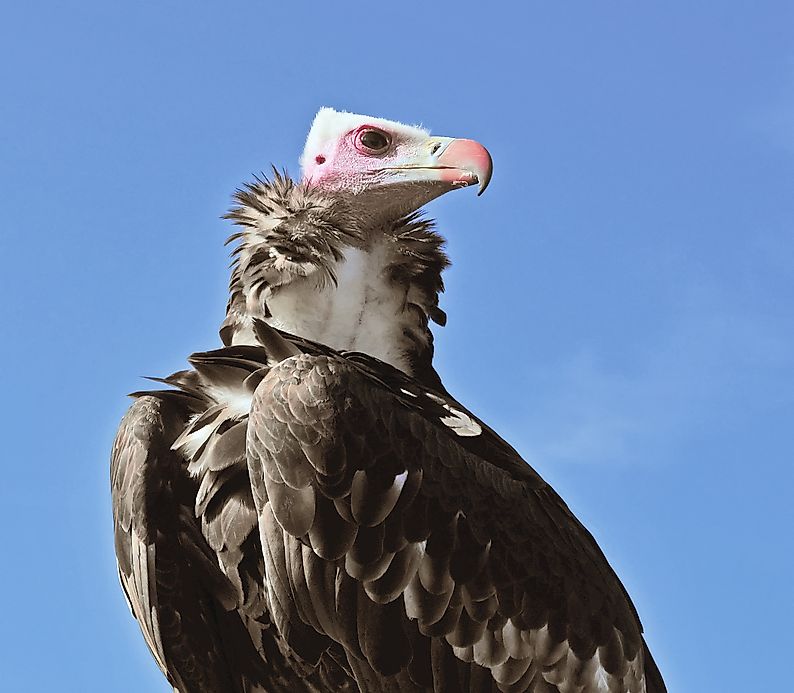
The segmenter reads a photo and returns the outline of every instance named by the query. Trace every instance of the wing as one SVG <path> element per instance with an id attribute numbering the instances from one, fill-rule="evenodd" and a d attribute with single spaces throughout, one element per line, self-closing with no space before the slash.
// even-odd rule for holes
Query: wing
<path id="1" fill-rule="evenodd" d="M 258 691 L 315 692 L 330 682 L 343 690 L 347 674 L 327 656 L 309 665 L 291 656 L 271 625 L 264 598 L 264 567 L 245 457 L 245 424 L 227 400 L 243 390 L 245 378 L 267 363 L 225 357 L 214 360 L 211 355 L 194 355 L 196 370 L 180 372 L 163 381 L 180 389 L 141 393 L 120 424 L 110 461 L 116 549 L 121 582 L 133 613 L 158 664 L 173 686 L 183 693 L 230 693 Z"/>
<path id="2" fill-rule="evenodd" d="M 342 645 L 362 691 L 562 691 L 621 691 L 663 693 L 664 686 L 643 641 L 639 620 L 627 594 L 594 541 L 555 492 L 505 442 L 453 400 L 366 356 L 322 353 L 294 355 L 272 368 L 255 390 L 247 433 L 248 459 L 267 569 L 268 602 L 274 623 L 293 648 L 299 648 L 307 627 Z"/>
<path id="3" fill-rule="evenodd" d="M 171 446 L 192 412 L 190 399 L 174 397 L 170 402 L 153 397 L 143 397 L 136 400 L 122 421 L 114 444 L 111 461 L 111 479 L 116 552 L 121 583 L 133 613 L 139 623 L 145 639 L 160 668 L 174 687 L 182 691 L 235 691 L 219 639 L 219 621 L 225 614 L 213 594 L 224 600 L 231 599 L 231 591 L 208 551 L 194 520 L 190 498 L 194 490 Z M 195 580 L 196 564 L 201 564 L 202 580 Z"/>

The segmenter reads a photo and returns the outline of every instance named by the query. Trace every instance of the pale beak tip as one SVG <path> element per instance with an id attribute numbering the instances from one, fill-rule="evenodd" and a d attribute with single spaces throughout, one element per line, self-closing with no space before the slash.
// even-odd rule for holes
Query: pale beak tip
<path id="1" fill-rule="evenodd" d="M 491 181 L 493 170 L 493 161 L 489 151 L 483 145 L 477 145 L 480 149 L 479 164 L 475 170 L 478 179 L 479 187 L 477 195 L 479 196 L 483 194 Z"/>
<path id="2" fill-rule="evenodd" d="M 473 140 L 444 138 L 446 143 L 442 150 L 434 155 L 432 167 L 437 169 L 437 179 L 450 183 L 457 187 L 466 187 L 472 185 L 476 182 L 478 186 L 478 196 L 484 192 L 490 183 L 493 167 L 492 157 L 484 146 Z"/>

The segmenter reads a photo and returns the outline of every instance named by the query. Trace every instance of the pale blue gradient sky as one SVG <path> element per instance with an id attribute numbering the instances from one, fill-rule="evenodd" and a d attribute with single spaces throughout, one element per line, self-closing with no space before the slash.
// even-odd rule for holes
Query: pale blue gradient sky
<path id="1" fill-rule="evenodd" d="M 453 393 L 511 441 L 563 495 L 596 536 L 638 605 L 651 645 L 673 693 L 777 691 L 791 680 L 784 654 L 793 648 L 794 400 L 794 6 L 789 2 L 651 3 L 432 3 L 291 3 L 293 9 L 269 9 L 265 2 L 60 3 L 27 1 L 0 10 L 0 253 L 3 452 L 0 496 L 3 614 L 0 629 L 1 688 L 10 691 L 166 691 L 117 587 L 112 549 L 107 456 L 116 424 L 142 374 L 164 374 L 183 367 L 186 354 L 214 346 L 225 301 L 228 223 L 220 220 L 234 187 L 273 162 L 294 171 L 310 118 L 321 104 L 424 124 L 438 134 L 477 138 L 493 153 L 496 173 L 486 196 L 457 192 L 431 205 L 454 259 L 443 302 L 450 324 L 437 332 L 438 366 Z"/>

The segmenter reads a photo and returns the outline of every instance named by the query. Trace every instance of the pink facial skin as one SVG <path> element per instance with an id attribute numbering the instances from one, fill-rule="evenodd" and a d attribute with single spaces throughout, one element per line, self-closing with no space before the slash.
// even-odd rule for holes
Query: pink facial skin
<path id="1" fill-rule="evenodd" d="M 362 132 L 367 130 L 386 131 L 374 125 L 364 124 L 333 142 L 328 142 L 321 152 L 315 153 L 312 159 L 304 164 L 303 180 L 313 185 L 330 189 L 359 188 L 380 169 L 394 161 L 399 155 L 399 142 L 394 142 L 385 155 L 371 154 L 356 146 L 357 140 Z M 391 138 L 391 133 L 385 133 Z"/>
<path id="2" fill-rule="evenodd" d="M 405 182 L 434 184 L 447 183 L 450 189 L 480 182 L 480 193 L 490 181 L 492 164 L 490 155 L 482 145 L 471 140 L 432 137 L 427 135 L 413 136 L 397 131 L 391 131 L 379 125 L 364 123 L 335 139 L 324 142 L 318 151 L 305 153 L 303 178 L 304 182 L 327 190 L 346 191 L 357 194 L 373 187 Z M 434 197 L 444 192 L 436 187 Z"/>

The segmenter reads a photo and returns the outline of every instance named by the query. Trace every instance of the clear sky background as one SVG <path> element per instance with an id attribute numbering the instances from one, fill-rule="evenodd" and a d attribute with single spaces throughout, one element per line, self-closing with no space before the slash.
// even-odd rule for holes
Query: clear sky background
<path id="1" fill-rule="evenodd" d="M 791 685 L 794 555 L 794 6 L 791 2 L 456 2 L 326 3 L 25 1 L 0 9 L 0 365 L 2 412 L 0 687 L 6 691 L 168 691 L 129 613 L 115 577 L 107 460 L 116 425 L 142 375 L 163 375 L 183 367 L 189 352 L 215 347 L 225 302 L 229 224 L 221 219 L 235 187 L 272 163 L 294 172 L 312 115 L 322 105 L 425 124 L 436 134 L 477 138 L 492 151 L 496 174 L 483 198 L 463 190 L 430 205 L 454 258 L 442 304 L 450 323 L 437 331 L 437 365 L 451 391 L 507 438 L 552 483 L 595 535 L 632 595 L 671 693 L 777 691 Z"/>

